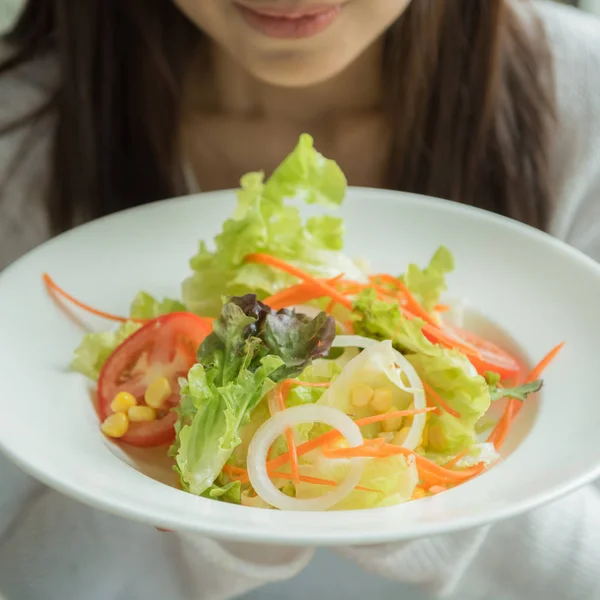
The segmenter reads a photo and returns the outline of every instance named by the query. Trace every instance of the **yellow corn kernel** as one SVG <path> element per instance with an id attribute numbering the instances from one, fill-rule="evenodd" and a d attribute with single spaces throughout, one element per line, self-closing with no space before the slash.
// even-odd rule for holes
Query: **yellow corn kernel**
<path id="1" fill-rule="evenodd" d="M 423 447 L 427 447 L 429 442 L 429 426 L 430 425 L 426 424 L 423 429 L 421 437 L 421 444 Z"/>
<path id="2" fill-rule="evenodd" d="M 413 500 L 420 499 L 425 497 L 426 493 L 425 489 L 421 487 L 416 487 L 413 491 L 412 498 Z"/>
<path id="3" fill-rule="evenodd" d="M 365 384 L 359 383 L 354 385 L 351 391 L 351 401 L 353 405 L 358 408 L 367 406 L 373 397 L 374 393 L 373 388 Z"/>
<path id="4" fill-rule="evenodd" d="M 156 411 L 152 408 L 148 406 L 131 406 L 128 411 L 128 415 L 130 422 L 153 422 L 156 418 Z"/>
<path id="5" fill-rule="evenodd" d="M 397 431 L 401 429 L 403 424 L 403 417 L 394 417 L 381 422 L 381 427 L 384 432 L 393 432 Z M 395 412 L 394 410 L 389 412 Z"/>
<path id="6" fill-rule="evenodd" d="M 110 408 L 115 413 L 127 413 L 129 409 L 137 404 L 136 398 L 128 392 L 122 391 L 117 394 L 111 403 Z"/>
<path id="7" fill-rule="evenodd" d="M 434 450 L 438 450 L 440 451 L 444 449 L 446 445 L 446 440 L 442 428 L 438 425 L 433 425 L 429 427 L 428 436 L 428 446 Z"/>
<path id="8" fill-rule="evenodd" d="M 389 410 L 392 404 L 392 391 L 388 388 L 383 387 L 375 389 L 374 394 L 370 402 L 371 407 L 378 413 L 382 414 Z"/>
<path id="9" fill-rule="evenodd" d="M 126 434 L 129 426 L 129 420 L 126 414 L 122 412 L 117 412 L 107 417 L 101 425 L 101 431 L 109 437 L 116 438 L 120 438 Z"/>
<path id="10" fill-rule="evenodd" d="M 172 388 L 168 379 L 164 377 L 159 377 L 149 385 L 145 393 L 145 401 L 148 406 L 155 409 L 160 409 L 172 393 Z"/>
<path id="11" fill-rule="evenodd" d="M 406 440 L 410 432 L 411 428 L 405 426 L 396 434 L 391 443 L 399 446 L 402 446 Z"/>

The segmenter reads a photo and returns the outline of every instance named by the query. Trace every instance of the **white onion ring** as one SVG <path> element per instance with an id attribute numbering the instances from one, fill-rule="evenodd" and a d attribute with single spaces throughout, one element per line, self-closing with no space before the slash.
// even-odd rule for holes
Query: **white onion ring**
<path id="1" fill-rule="evenodd" d="M 426 408 L 426 400 L 423 385 L 419 377 L 411 363 L 399 352 L 396 349 L 392 348 L 398 365 L 408 379 L 410 387 L 410 391 L 413 395 L 414 409 L 420 409 Z M 410 450 L 414 450 L 420 444 L 423 432 L 426 422 L 426 413 L 422 413 L 413 416 L 412 426 L 409 433 L 402 446 Z M 338 347 L 342 348 L 353 347 L 365 348 L 382 342 L 373 339 L 355 335 L 343 335 L 335 337 L 331 347 Z"/>
<path id="2" fill-rule="evenodd" d="M 359 459 L 351 459 L 347 476 L 334 490 L 316 498 L 299 499 L 288 496 L 280 491 L 273 483 L 268 474 L 266 464 L 269 450 L 274 441 L 288 428 L 307 423 L 324 423 L 337 430 L 344 436 L 349 447 L 357 447 L 362 445 L 364 441 L 359 428 L 349 416 L 335 408 L 310 404 L 290 408 L 277 413 L 262 425 L 253 436 L 248 450 L 247 465 L 250 482 L 257 494 L 270 505 L 283 510 L 308 511 L 326 510 L 337 504 L 352 492 L 360 480 L 363 470 L 363 461 Z"/>

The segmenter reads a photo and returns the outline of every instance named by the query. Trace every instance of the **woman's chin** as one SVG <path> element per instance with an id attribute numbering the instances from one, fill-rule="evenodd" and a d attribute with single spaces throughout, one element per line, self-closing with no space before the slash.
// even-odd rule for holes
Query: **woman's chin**
<path id="1" fill-rule="evenodd" d="M 277 56 L 260 57 L 255 60 L 248 60 L 248 57 L 239 57 L 241 64 L 255 79 L 276 87 L 297 88 L 302 88 L 314 86 L 331 79 L 344 70 L 352 61 L 331 53 L 311 52 L 309 56 L 305 53 L 288 53 Z"/>

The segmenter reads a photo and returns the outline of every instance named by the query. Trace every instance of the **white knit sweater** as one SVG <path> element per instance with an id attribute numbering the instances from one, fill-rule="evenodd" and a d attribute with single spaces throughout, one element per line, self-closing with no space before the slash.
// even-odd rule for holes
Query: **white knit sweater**
<path id="1" fill-rule="evenodd" d="M 304 568 L 312 558 L 312 550 L 222 544 L 195 536 L 161 533 L 152 527 L 129 522 L 84 506 L 42 486 L 0 457 L 0 594 L 12 600 L 179 600 L 232 598 L 267 582 L 289 578 Z M 407 543 L 337 550 L 346 558 L 373 572 L 396 581 L 417 585 L 434 594 L 454 594 L 462 600 L 520 600 L 526 598 L 550 600 L 600 600 L 600 494 L 590 486 L 558 502 L 518 518 L 481 529 Z M 600 22 L 564 7 L 538 3 L 554 53 L 560 119 L 554 133 L 552 177 L 558 200 L 552 223 L 552 232 L 600 261 Z M 0 269 L 49 235 L 40 197 L 45 184 L 47 139 L 42 128 L 35 133 L 35 151 L 21 162 L 0 207 Z M 28 110 L 42 98 L 53 69 L 50 61 L 29 65 L 9 78 L 0 78 L 0 124 Z M 19 133 L 0 139 L 0 179 L 24 134 Z M 347 574 L 331 573 L 332 591 L 321 590 L 316 596 L 337 600 L 335 579 L 352 577 L 351 561 Z M 406 598 L 407 588 L 399 585 L 394 596 Z M 287 587 L 274 597 L 289 598 Z M 374 588 L 370 597 L 381 597 Z"/>

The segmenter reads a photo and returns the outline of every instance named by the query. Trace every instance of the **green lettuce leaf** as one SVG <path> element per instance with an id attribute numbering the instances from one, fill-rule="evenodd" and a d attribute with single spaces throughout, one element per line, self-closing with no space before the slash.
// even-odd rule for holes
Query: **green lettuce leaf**
<path id="1" fill-rule="evenodd" d="M 255 295 L 249 294 L 242 297 L 234 297 L 224 305 L 220 317 L 215 321 L 212 333 L 205 339 L 198 352 L 198 364 L 191 369 L 181 389 L 181 402 L 176 430 L 177 437 L 171 453 L 176 456 L 177 470 L 187 489 L 198 496 L 213 484 L 235 449 L 242 441 L 242 430 L 249 422 L 253 411 L 265 396 L 281 380 L 298 376 L 315 359 L 327 353 L 335 334 L 335 325 L 332 318 L 321 312 L 315 319 L 288 310 L 274 311 L 257 300 Z"/>
<path id="2" fill-rule="evenodd" d="M 335 510 L 352 510 L 388 506 L 401 503 L 410 499 L 418 480 L 418 474 L 415 465 L 407 465 L 406 459 L 402 456 L 394 456 L 386 458 L 365 459 L 363 473 L 359 482 L 360 486 L 374 490 L 378 492 L 355 490 L 331 509 Z M 347 476 L 348 466 L 348 461 L 321 458 L 310 464 L 300 464 L 300 471 L 302 475 L 341 482 Z M 295 487 L 296 491 L 296 498 L 311 498 L 320 496 L 330 491 L 331 487 L 304 483 L 297 483 Z"/>
<path id="3" fill-rule="evenodd" d="M 105 362 L 116 347 L 141 327 L 140 323 L 130 322 L 126 322 L 117 329 L 113 331 L 86 334 L 78 347 L 75 351 L 70 367 L 74 371 L 81 373 L 92 380 L 97 381 L 101 370 Z"/>
<path id="4" fill-rule="evenodd" d="M 381 340 L 389 339 L 398 350 L 402 352 L 415 368 L 421 380 L 430 385 L 439 396 L 462 416 L 457 418 L 445 412 L 428 415 L 428 441 L 426 450 L 439 453 L 457 452 L 468 448 L 477 441 L 476 424 L 491 404 L 490 389 L 485 378 L 479 375 L 466 356 L 455 350 L 451 350 L 429 342 L 422 333 L 422 322 L 418 319 L 408 320 L 402 314 L 396 302 L 379 301 L 374 290 L 366 290 L 359 295 L 354 304 L 354 326 L 357 334 Z"/>
<path id="5" fill-rule="evenodd" d="M 423 322 L 419 319 L 408 320 L 403 316 L 397 303 L 378 299 L 376 290 L 366 289 L 360 293 L 354 301 L 352 318 L 356 334 L 379 340 L 392 340 L 396 348 L 402 352 L 411 352 L 436 353 L 435 347 L 422 333 Z"/>
<path id="6" fill-rule="evenodd" d="M 427 312 L 431 312 L 439 300 L 442 293 L 447 290 L 446 281 L 446 275 L 454 270 L 454 259 L 452 254 L 446 247 L 442 246 L 436 252 L 432 258 L 428 266 L 423 269 L 414 264 L 409 265 L 406 272 L 400 277 Z"/>
<path id="7" fill-rule="evenodd" d="M 419 353 L 406 355 L 422 380 L 426 383 L 450 406 L 460 414 L 460 419 L 444 411 L 439 414 L 432 413 L 428 415 L 427 451 L 435 453 L 456 453 L 469 448 L 477 442 L 476 424 L 487 411 L 491 403 L 489 389 L 485 378 L 477 374 L 466 356 L 457 351 L 436 346 L 437 355 Z"/>
<path id="8" fill-rule="evenodd" d="M 132 321 L 128 321 L 115 330 L 104 332 L 86 334 L 75 352 L 70 367 L 74 371 L 81 373 L 92 380 L 97 381 L 100 372 L 107 359 L 117 347 L 140 328 L 141 324 Z M 179 301 L 168 299 L 158 300 L 146 292 L 139 292 L 130 307 L 130 318 L 135 319 L 151 319 L 162 315 L 186 310 L 185 306 Z"/>
<path id="9" fill-rule="evenodd" d="M 210 486 L 202 495 L 204 497 L 234 504 L 241 504 L 241 499 L 242 487 L 240 481 L 233 481 L 220 485 L 216 483 Z"/>
<path id="10" fill-rule="evenodd" d="M 130 307 L 130 317 L 134 319 L 152 319 L 162 315 L 178 312 L 184 312 L 187 310 L 184 304 L 177 300 L 166 298 L 160 301 L 146 292 L 142 291 L 137 294 Z"/>
<path id="11" fill-rule="evenodd" d="M 303 371 L 297 378 L 298 381 L 312 383 L 331 383 L 342 373 L 342 368 L 336 361 L 320 360 L 316 360 Z M 327 388 L 299 386 L 294 386 L 290 390 L 286 399 L 286 404 L 288 407 L 306 404 L 313 404 L 317 402 L 325 392 Z"/>
<path id="12" fill-rule="evenodd" d="M 303 135 L 294 151 L 289 155 L 265 183 L 263 173 L 248 173 L 242 177 L 237 207 L 232 218 L 225 221 L 220 234 L 215 237 L 213 251 L 203 241 L 196 255 L 189 261 L 194 274 L 184 281 L 182 288 L 183 300 L 192 311 L 207 316 L 218 316 L 222 305 L 222 297 L 253 292 L 261 299 L 296 282 L 295 278 L 264 265 L 243 263 L 245 256 L 257 252 L 267 253 L 289 261 L 317 276 L 331 277 L 343 272 L 349 277 L 360 278 L 365 277 L 352 261 L 339 252 L 343 244 L 343 224 L 341 219 L 330 216 L 313 217 L 304 222 L 297 207 L 287 203 L 285 199 L 301 199 L 308 203 L 318 203 L 327 207 L 336 207 L 342 202 L 346 188 L 346 179 L 336 163 L 325 158 L 315 150 L 311 136 Z"/>

